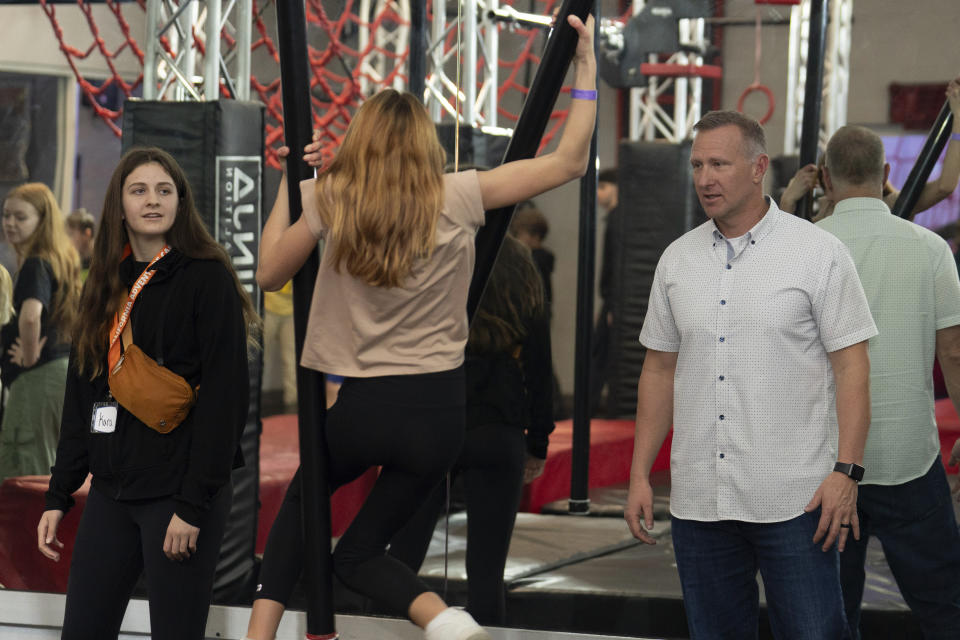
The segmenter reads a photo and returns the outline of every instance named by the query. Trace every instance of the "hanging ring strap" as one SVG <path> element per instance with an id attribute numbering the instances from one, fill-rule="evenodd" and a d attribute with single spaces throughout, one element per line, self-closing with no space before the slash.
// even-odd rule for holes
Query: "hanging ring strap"
<path id="1" fill-rule="evenodd" d="M 755 42 L 754 78 L 752 84 L 747 87 L 741 95 L 737 104 L 737 112 L 744 113 L 744 103 L 748 95 L 756 91 L 764 93 L 767 99 L 768 107 L 766 114 L 757 121 L 762 125 L 769 121 L 775 109 L 775 98 L 773 92 L 765 85 L 760 82 L 760 68 L 762 57 L 762 20 L 761 11 L 758 6 L 756 11 Z"/>

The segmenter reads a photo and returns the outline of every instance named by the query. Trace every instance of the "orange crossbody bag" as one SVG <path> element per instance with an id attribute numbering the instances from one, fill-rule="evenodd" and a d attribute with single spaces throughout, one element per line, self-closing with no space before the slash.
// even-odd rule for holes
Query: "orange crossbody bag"
<path id="1" fill-rule="evenodd" d="M 147 355 L 132 342 L 130 323 L 126 324 L 122 336 L 124 350 L 117 365 L 109 372 L 108 380 L 111 393 L 118 403 L 149 427 L 163 434 L 168 433 L 181 424 L 197 401 L 199 387 L 195 389 L 181 376 L 166 368 Z"/>
<path id="2" fill-rule="evenodd" d="M 118 361 L 109 368 L 108 377 L 110 392 L 117 402 L 147 426 L 163 434 L 169 433 L 184 421 L 197 400 L 199 387 L 194 388 L 181 376 L 163 366 L 163 333 L 164 325 L 162 318 L 158 329 L 157 344 L 158 362 L 144 353 L 137 345 L 133 344 L 131 322 L 127 321 L 132 303 L 132 299 L 125 313 L 125 322 L 120 339 L 121 353 Z M 176 289 L 172 281 L 162 308 L 167 309 L 172 293 Z M 153 275 L 145 270 L 145 283 Z M 136 297 L 143 285 L 133 291 L 132 297 Z M 154 261 L 165 255 L 166 248 Z"/>

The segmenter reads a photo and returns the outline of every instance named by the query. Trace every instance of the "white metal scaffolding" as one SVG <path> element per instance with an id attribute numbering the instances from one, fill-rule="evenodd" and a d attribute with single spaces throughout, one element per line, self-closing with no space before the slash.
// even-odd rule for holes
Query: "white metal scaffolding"
<path id="1" fill-rule="evenodd" d="M 652 53 L 649 57 L 649 65 L 641 65 L 641 71 L 656 70 L 663 75 L 647 74 L 647 87 L 636 87 L 629 90 L 629 140 L 649 140 L 662 139 L 678 144 L 690 136 L 694 124 L 700 119 L 702 102 L 703 76 L 698 74 L 697 67 L 703 67 L 703 56 L 681 51 L 671 54 L 665 63 L 660 63 L 658 54 Z M 706 51 L 705 19 L 678 19 L 679 45 L 698 51 Z M 645 6 L 645 0 L 633 0 L 633 15 L 639 14 Z M 661 104 L 661 96 L 672 95 L 672 110 L 665 109 Z"/>
<path id="2" fill-rule="evenodd" d="M 829 0 L 829 19 L 825 50 L 820 129 L 818 146 L 822 151 L 831 135 L 839 128 L 846 124 L 850 71 L 850 54 L 853 7 L 853 0 Z M 803 116 L 811 1 L 803 0 L 801 4 L 791 9 L 788 66 L 784 155 L 796 155 L 799 150 Z"/>
<path id="3" fill-rule="evenodd" d="M 252 17 L 252 0 L 147 0 L 143 95 L 146 100 L 202 101 L 222 98 L 221 84 L 229 96 L 242 100 L 248 100 L 250 95 L 250 70 Z M 221 32 L 229 35 L 236 43 L 224 54 L 221 45 Z"/>
<path id="4" fill-rule="evenodd" d="M 368 97 L 385 86 L 384 80 L 397 66 L 397 62 L 409 48 L 411 12 L 409 0 L 360 0 L 360 16 L 363 23 L 358 31 L 358 40 L 361 64 L 359 76 L 360 89 L 364 97 Z M 397 90 L 404 90 L 406 83 L 404 79 L 406 64 L 402 64 L 398 73 L 394 75 L 391 86 Z M 388 15 L 388 9 L 397 16 L 397 20 L 377 22 L 377 16 Z M 413 0 L 421 3 L 426 0 Z"/>
<path id="5" fill-rule="evenodd" d="M 447 40 L 454 37 L 458 26 L 456 14 L 448 17 L 446 0 L 432 0 L 433 19 L 430 44 L 427 51 L 428 69 L 424 99 L 434 121 L 439 122 L 446 116 L 457 119 L 463 125 L 474 127 L 497 127 L 499 35 L 496 13 L 501 10 L 498 0 L 461 0 L 460 12 L 462 17 L 461 31 L 460 82 L 458 91 L 456 69 L 456 45 L 444 51 Z M 458 116 L 456 106 L 459 91 L 460 111 Z"/>

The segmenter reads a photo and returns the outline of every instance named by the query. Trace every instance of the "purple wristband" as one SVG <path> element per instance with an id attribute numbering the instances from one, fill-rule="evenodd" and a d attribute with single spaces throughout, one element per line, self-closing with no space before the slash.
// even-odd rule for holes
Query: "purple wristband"
<path id="1" fill-rule="evenodd" d="M 584 90 L 573 88 L 570 93 L 571 98 L 575 99 L 592 100 L 597 100 L 597 90 Z"/>
<path id="2" fill-rule="evenodd" d="M 951 134 L 950 139 L 952 141 L 960 141 L 960 133 L 956 132 L 955 132 Z"/>

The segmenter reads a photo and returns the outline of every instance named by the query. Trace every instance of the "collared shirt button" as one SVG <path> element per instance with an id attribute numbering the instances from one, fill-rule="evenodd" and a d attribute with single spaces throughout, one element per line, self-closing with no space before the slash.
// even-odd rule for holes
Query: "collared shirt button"
<path id="1" fill-rule="evenodd" d="M 726 266 L 726 270 L 727 268 L 728 270 L 732 268 L 733 267 L 729 264 L 727 264 Z"/>
<path id="2" fill-rule="evenodd" d="M 724 453 L 720 453 L 719 456 L 719 458 L 723 459 L 725 457 Z"/>
<path id="3" fill-rule="evenodd" d="M 726 341 L 725 340 L 725 339 L 722 335 L 720 338 L 719 336 L 719 341 L 722 342 Z"/>
<path id="4" fill-rule="evenodd" d="M 721 381 L 723 381 L 725 380 L 725 376 L 723 375 L 721 375 L 717 378 Z"/>
<path id="5" fill-rule="evenodd" d="M 720 303 L 721 305 L 725 305 L 726 304 L 726 300 L 721 300 Z"/>
<path id="6" fill-rule="evenodd" d="M 719 418 L 721 421 L 725 419 L 725 417 L 722 413 L 720 416 L 719 414 Z"/>
<path id="7" fill-rule="evenodd" d="M 754 240 L 752 240 L 750 241 L 751 245 L 755 245 L 756 243 L 756 241 Z"/>

